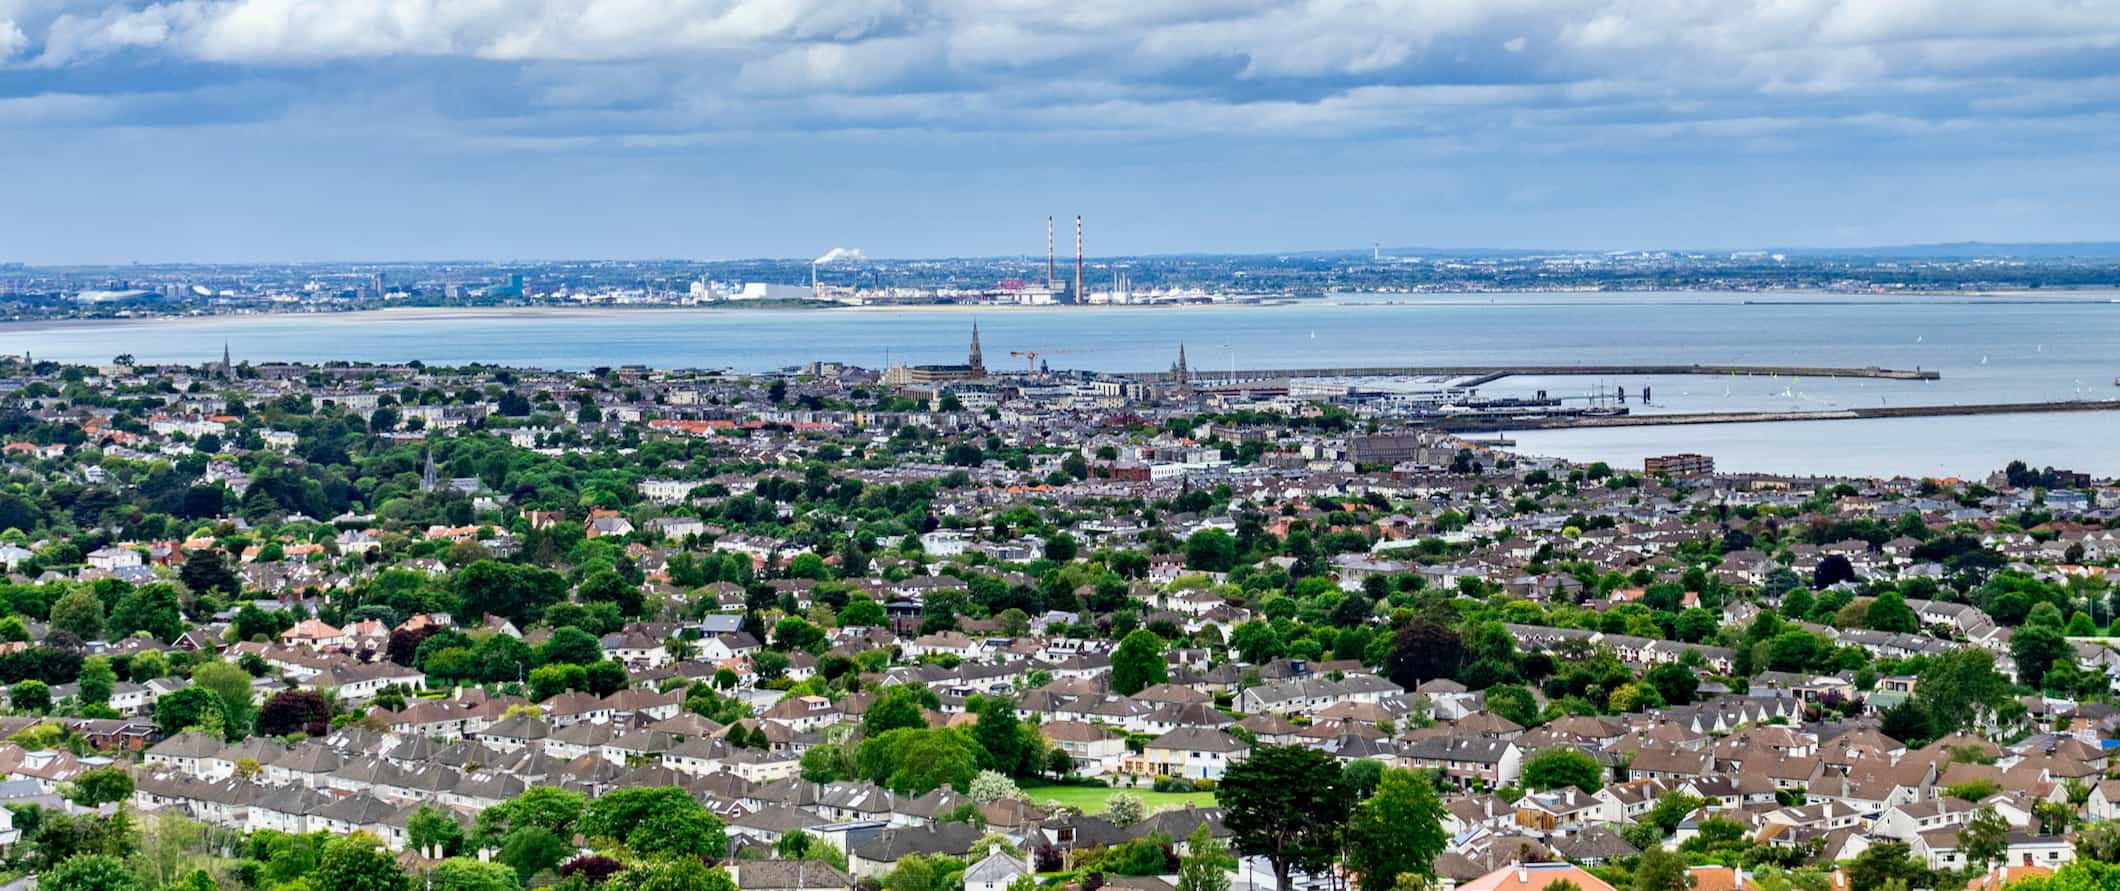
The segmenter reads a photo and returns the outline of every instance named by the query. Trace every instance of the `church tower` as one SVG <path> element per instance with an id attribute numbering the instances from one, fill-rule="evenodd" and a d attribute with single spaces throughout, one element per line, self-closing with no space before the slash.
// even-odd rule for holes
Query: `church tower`
<path id="1" fill-rule="evenodd" d="M 1178 392 L 1182 394 L 1190 393 L 1190 380 L 1184 344 L 1181 342 L 1178 353 L 1177 361 L 1172 372 L 1173 382 Z"/>
<path id="2" fill-rule="evenodd" d="M 986 371 L 983 361 L 983 357 L 978 327 L 975 320 L 972 326 L 969 355 L 967 364 L 973 377 L 986 377 Z"/>

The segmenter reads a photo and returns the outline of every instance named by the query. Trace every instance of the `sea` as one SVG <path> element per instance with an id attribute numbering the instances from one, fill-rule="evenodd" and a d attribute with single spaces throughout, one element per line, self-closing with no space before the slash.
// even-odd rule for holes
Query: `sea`
<path id="1" fill-rule="evenodd" d="M 871 366 L 963 362 L 976 323 L 988 367 L 1150 371 L 1171 368 L 1182 345 L 1194 373 L 1211 376 L 1221 369 L 1354 366 L 1708 364 L 1931 369 L 1942 379 L 1928 382 L 1812 377 L 1676 376 L 1625 378 L 1572 375 L 1507 379 L 1481 388 L 1483 395 L 1546 394 L 1567 400 L 1612 401 L 1623 388 L 1634 413 L 1805 410 L 1876 406 L 2120 399 L 2120 292 L 1923 296 L 1764 292 L 1559 292 L 1498 295 L 1349 294 L 1285 304 L 1164 307 L 399 309 L 370 312 L 0 324 L 0 352 L 99 364 L 126 353 L 143 362 L 217 360 L 225 346 L 238 361 L 422 361 L 571 369 L 624 365 L 764 371 L 824 360 Z M 1521 452 L 1637 467 L 1644 456 L 1681 452 L 1711 454 L 1721 470 L 1861 476 L 1983 476 L 2012 461 L 2120 476 L 2120 411 L 1512 432 Z"/>

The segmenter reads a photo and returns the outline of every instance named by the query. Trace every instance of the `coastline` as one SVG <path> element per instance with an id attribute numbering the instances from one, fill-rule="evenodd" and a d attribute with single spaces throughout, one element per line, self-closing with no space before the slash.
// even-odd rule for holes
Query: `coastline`
<path id="1" fill-rule="evenodd" d="M 1576 303 L 1603 306 L 1636 304 L 1867 305 L 1925 305 L 1990 302 L 2003 304 L 2120 302 L 2120 289 L 2087 288 L 1998 291 L 1942 291 L 1915 293 L 1851 294 L 1818 290 L 1738 291 L 1598 291 L 1564 290 L 1430 292 L 1335 292 L 1319 297 L 1197 303 L 1092 304 L 1088 305 L 938 304 L 724 303 L 705 305 L 597 305 L 390 306 L 339 311 L 277 311 L 114 317 L 0 320 L 0 331 L 26 332 L 104 327 L 172 326 L 296 320 L 332 322 L 417 322 L 557 318 L 617 318 L 645 314 L 708 316 L 822 312 L 848 315 L 997 313 L 1033 315 L 1055 313 L 1127 314 L 1160 312 L 1310 308 L 1452 307 L 1475 306 L 1519 307 Z"/>

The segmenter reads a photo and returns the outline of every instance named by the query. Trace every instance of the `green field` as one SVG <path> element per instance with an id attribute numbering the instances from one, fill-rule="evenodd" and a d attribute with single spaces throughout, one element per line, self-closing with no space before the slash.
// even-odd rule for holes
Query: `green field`
<path id="1" fill-rule="evenodd" d="M 1072 786 L 1024 786 L 1023 791 L 1031 802 L 1037 804 L 1053 801 L 1079 808 L 1086 814 L 1103 813 L 1106 809 L 1105 801 L 1110 795 L 1125 792 L 1139 796 L 1150 812 L 1191 804 L 1200 807 L 1212 807 L 1217 804 L 1214 792 L 1170 793 L 1151 791 L 1145 788 L 1137 789 Z"/>

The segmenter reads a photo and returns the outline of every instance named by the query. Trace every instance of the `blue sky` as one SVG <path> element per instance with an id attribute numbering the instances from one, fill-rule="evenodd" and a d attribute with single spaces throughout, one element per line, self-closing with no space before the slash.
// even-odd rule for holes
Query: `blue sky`
<path id="1" fill-rule="evenodd" d="M 1819 246 L 1945 241 L 2120 241 L 2120 4 L 2109 0 L 541 0 L 0 0 L 0 259 L 35 263 L 465 258 L 810 256 L 831 245 L 859 245 L 871 256 L 991 255 L 1042 251 L 1044 217 L 1087 216 L 1091 254 L 1319 249 L 1370 244 L 1589 248 Z"/>

